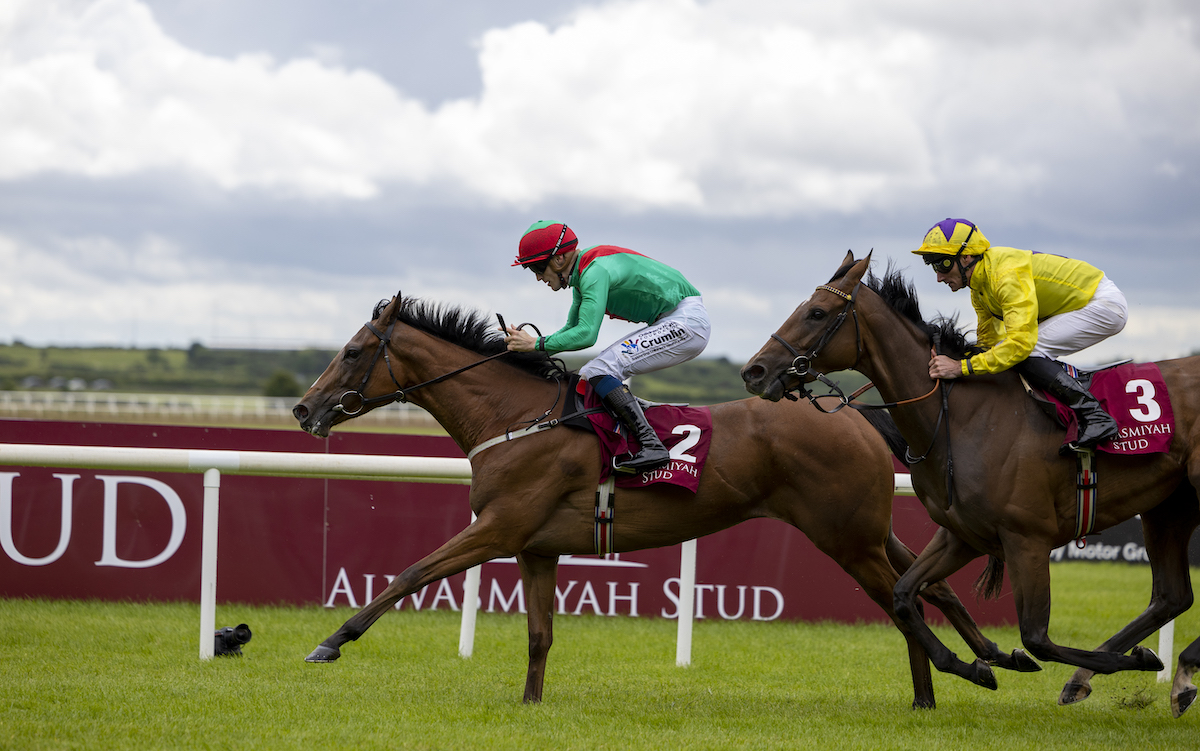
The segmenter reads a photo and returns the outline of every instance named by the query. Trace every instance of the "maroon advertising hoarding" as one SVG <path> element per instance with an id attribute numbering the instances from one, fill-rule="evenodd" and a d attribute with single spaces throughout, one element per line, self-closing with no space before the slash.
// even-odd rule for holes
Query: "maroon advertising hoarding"
<path id="1" fill-rule="evenodd" d="M 221 477 L 217 591 L 219 602 L 307 604 L 361 607 L 384 588 L 389 580 L 471 523 L 466 485 L 226 476 Z M 199 601 L 203 478 L 198 474 L 17 467 L 0 468 L 0 596 Z M 698 618 L 878 621 L 887 619 L 850 577 L 795 529 L 777 521 L 755 520 L 698 540 L 696 612 Z M 459 457 L 464 454 L 447 437 L 347 432 L 321 440 L 296 431 L 13 420 L 0 420 L 0 443 Z M 562 557 L 558 575 L 558 613 L 675 618 L 679 596 L 679 546 L 611 555 Z M 486 612 L 516 612 L 525 610 L 516 563 L 504 559 L 483 565 L 479 607 Z M 981 624 L 1012 623 L 1016 619 L 1010 595 L 982 604 L 971 596 L 969 586 L 984 564 L 981 559 L 950 581 Z M 917 551 L 930 539 L 935 528 L 915 497 L 896 497 L 893 523 L 898 536 Z M 462 573 L 404 599 L 400 609 L 461 609 Z"/>

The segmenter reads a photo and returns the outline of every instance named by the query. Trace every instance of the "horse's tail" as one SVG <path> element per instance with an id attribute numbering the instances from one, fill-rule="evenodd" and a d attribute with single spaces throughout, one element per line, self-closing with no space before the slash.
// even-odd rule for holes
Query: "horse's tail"
<path id="1" fill-rule="evenodd" d="M 973 585 L 973 590 L 979 599 L 997 599 L 1001 593 L 1004 577 L 1004 561 L 994 556 L 989 556 L 988 564 Z"/>
<path id="2" fill-rule="evenodd" d="M 882 436 L 893 454 L 905 467 L 909 466 L 906 457 L 908 453 L 908 445 L 890 414 L 884 409 L 864 409 L 859 412 Z"/>

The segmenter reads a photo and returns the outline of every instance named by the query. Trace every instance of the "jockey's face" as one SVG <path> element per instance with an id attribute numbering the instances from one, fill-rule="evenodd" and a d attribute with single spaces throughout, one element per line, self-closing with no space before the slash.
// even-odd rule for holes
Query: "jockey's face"
<path id="1" fill-rule="evenodd" d="M 554 256 L 540 272 L 530 266 L 536 278 L 549 286 L 552 290 L 557 291 L 563 289 L 566 285 L 565 273 L 574 257 L 576 252 L 572 251 L 567 253 Z"/>
<path id="2" fill-rule="evenodd" d="M 961 256 L 961 265 L 957 262 L 947 271 L 940 270 L 934 266 L 938 283 L 945 283 L 953 291 L 957 291 L 968 285 L 974 265 L 975 256 Z M 965 267 L 966 271 L 965 279 L 963 271 Z"/>

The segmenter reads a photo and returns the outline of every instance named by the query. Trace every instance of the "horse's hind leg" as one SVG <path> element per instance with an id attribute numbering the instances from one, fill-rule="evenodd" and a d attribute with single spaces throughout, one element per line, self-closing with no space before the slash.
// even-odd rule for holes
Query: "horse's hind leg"
<path id="1" fill-rule="evenodd" d="M 1193 602 L 1187 547 L 1200 515 L 1197 509 L 1195 491 L 1189 486 L 1181 486 L 1175 493 L 1160 505 L 1142 514 L 1143 535 L 1152 573 L 1152 591 L 1149 605 L 1142 613 L 1119 632 L 1098 647 L 1097 651 L 1122 653 L 1136 646 L 1168 622 L 1188 610 Z M 1090 680 L 1095 672 L 1080 667 L 1065 684 L 1058 700 L 1059 705 L 1074 704 L 1089 697 L 1091 692 Z M 1170 655 L 1162 655 L 1163 659 L 1170 661 Z"/>
<path id="2" fill-rule="evenodd" d="M 544 557 L 522 551 L 517 557 L 526 597 L 529 649 L 529 660 L 523 702 L 541 702 L 548 654 L 553 641 L 552 627 L 558 556 Z"/>
<path id="3" fill-rule="evenodd" d="M 483 523 L 481 518 L 441 546 L 438 550 L 411 566 L 393 580 L 374 600 L 344 623 L 337 631 L 325 640 L 305 658 L 307 662 L 332 662 L 340 658 L 340 647 L 350 641 L 358 639 L 372 624 L 404 597 L 417 591 L 431 583 L 497 557 L 512 553 L 498 545 L 488 525 Z"/>
<path id="4" fill-rule="evenodd" d="M 940 610 L 977 657 L 996 667 L 1021 672 L 1039 672 L 1042 668 L 1021 649 L 1014 649 L 1011 654 L 1004 653 L 997 644 L 984 636 L 971 615 L 948 583 L 943 580 L 932 584 L 920 592 L 921 597 Z M 889 558 L 894 568 L 902 574 L 907 571 L 917 556 L 893 534 L 889 535 L 887 549 Z"/>
<path id="5" fill-rule="evenodd" d="M 852 545 L 853 552 L 825 550 L 835 561 L 858 582 L 864 592 L 886 612 L 906 640 L 914 693 L 912 708 L 917 709 L 933 709 L 936 705 L 931 669 L 928 656 L 905 623 L 896 613 L 893 603 L 893 589 L 898 578 L 897 572 L 883 552 L 863 545 Z"/>
<path id="6" fill-rule="evenodd" d="M 1171 691 L 1171 703 L 1172 713 L 1175 718 L 1179 718 L 1193 703 L 1197 696 L 1197 687 L 1192 683 L 1192 678 L 1200 665 L 1200 639 L 1197 639 L 1181 652 Z"/>

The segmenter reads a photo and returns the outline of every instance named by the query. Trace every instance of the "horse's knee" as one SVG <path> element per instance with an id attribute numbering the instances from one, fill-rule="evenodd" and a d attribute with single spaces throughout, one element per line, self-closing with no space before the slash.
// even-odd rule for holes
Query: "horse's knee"
<path id="1" fill-rule="evenodd" d="M 1168 602 L 1168 612 L 1167 619 L 1171 620 L 1178 617 L 1188 611 L 1194 603 L 1194 595 L 1189 586 L 1186 592 L 1180 593 Z"/>
<path id="2" fill-rule="evenodd" d="M 893 603 L 893 607 L 897 615 L 902 621 L 909 622 L 916 620 L 923 620 L 923 607 L 912 592 L 897 587 L 894 591 Z"/>
<path id="3" fill-rule="evenodd" d="M 1022 643 L 1032 657 L 1037 660 L 1046 661 L 1054 661 L 1057 655 L 1057 648 L 1046 634 L 1039 634 L 1035 635 L 1022 633 Z"/>
<path id="4" fill-rule="evenodd" d="M 553 637 L 551 633 L 547 632 L 536 633 L 531 631 L 529 634 L 529 656 L 531 660 L 542 659 L 547 655 L 552 645 Z"/>

